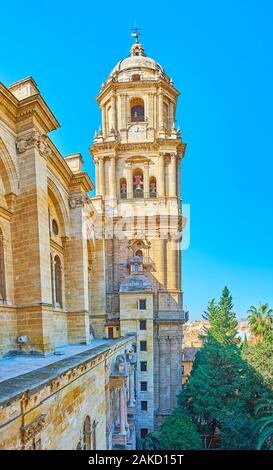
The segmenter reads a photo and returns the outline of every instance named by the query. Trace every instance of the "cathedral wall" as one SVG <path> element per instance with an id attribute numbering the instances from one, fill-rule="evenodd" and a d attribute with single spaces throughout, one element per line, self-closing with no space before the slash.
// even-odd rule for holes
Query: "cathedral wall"
<path id="1" fill-rule="evenodd" d="M 4 354 L 17 349 L 17 313 L 15 308 L 11 306 L 4 305 L 0 305 L 0 356 L 4 355 Z"/>
<path id="2" fill-rule="evenodd" d="M 67 321 L 67 316 L 66 312 L 56 311 L 54 311 L 54 336 L 55 346 L 59 346 L 68 344 L 68 340 Z"/>
<path id="3" fill-rule="evenodd" d="M 96 337 L 100 338 L 105 336 L 106 305 L 106 295 L 105 288 L 106 284 L 105 273 L 105 260 L 104 241 L 97 238 L 94 249 L 94 254 L 91 266 L 91 296 L 90 300 L 91 308 L 91 313 L 90 315 L 95 334 Z"/>

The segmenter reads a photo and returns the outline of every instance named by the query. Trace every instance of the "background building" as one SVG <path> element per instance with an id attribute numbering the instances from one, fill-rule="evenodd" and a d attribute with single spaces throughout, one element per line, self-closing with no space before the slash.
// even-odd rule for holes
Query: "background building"
<path id="1" fill-rule="evenodd" d="M 198 351 L 202 347 L 205 337 L 206 339 L 206 331 L 209 327 L 209 322 L 202 320 L 197 320 L 193 322 L 188 322 L 184 324 L 183 329 L 182 366 L 182 384 L 188 381 L 192 368 L 195 357 Z M 241 344 L 246 337 L 249 344 L 253 344 L 255 340 L 251 334 L 249 325 L 247 321 L 243 319 L 238 321 L 238 339 Z"/>

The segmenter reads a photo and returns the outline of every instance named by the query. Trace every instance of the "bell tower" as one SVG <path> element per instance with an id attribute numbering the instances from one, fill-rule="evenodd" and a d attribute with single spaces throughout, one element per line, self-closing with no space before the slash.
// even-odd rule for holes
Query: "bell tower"
<path id="1" fill-rule="evenodd" d="M 92 200 L 104 223 L 103 241 L 96 241 L 103 253 L 104 285 L 106 289 L 104 300 L 100 302 L 100 310 L 94 305 L 92 322 L 96 335 L 108 334 L 114 326 L 120 330 L 120 334 L 135 333 L 137 358 L 135 383 L 137 399 L 135 405 L 138 432 L 142 436 L 156 428 L 164 416 L 170 413 L 176 404 L 176 396 L 180 389 L 182 381 L 181 376 L 182 327 L 184 319 L 181 283 L 181 253 L 180 246 L 183 222 L 180 192 L 181 164 L 186 147 L 175 124 L 176 105 L 179 94 L 172 81 L 157 62 L 146 56 L 136 34 L 136 41 L 132 46 L 128 57 L 118 62 L 102 86 L 97 98 L 102 116 L 102 127 L 95 134 L 93 145 L 90 150 L 96 167 L 96 195 Z M 94 290 L 99 291 L 102 285 L 101 278 Z"/>

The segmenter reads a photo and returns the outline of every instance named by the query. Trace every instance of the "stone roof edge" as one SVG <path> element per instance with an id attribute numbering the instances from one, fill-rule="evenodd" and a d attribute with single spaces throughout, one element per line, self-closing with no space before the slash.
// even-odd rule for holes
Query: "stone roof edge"
<path id="1" fill-rule="evenodd" d="M 107 342 L 94 348 L 53 363 L 41 368 L 32 371 L 6 380 L 0 383 L 0 406 L 5 406 L 10 404 L 25 394 L 31 395 L 43 388 L 47 386 L 59 376 L 67 373 L 71 370 L 88 363 L 98 358 L 108 352 L 114 351 L 123 344 L 127 343 L 134 338 L 134 335 L 125 335 L 127 336 L 114 340 L 107 340 Z M 39 378 L 39 374 L 41 374 L 40 381 Z"/>

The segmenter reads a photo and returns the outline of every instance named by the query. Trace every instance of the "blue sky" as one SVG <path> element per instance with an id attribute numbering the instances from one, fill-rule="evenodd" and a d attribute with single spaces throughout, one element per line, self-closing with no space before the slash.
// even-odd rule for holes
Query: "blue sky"
<path id="1" fill-rule="evenodd" d="M 95 97 L 101 85 L 117 61 L 128 55 L 131 43 L 130 30 L 135 21 L 141 26 L 143 35 L 141 39 L 146 53 L 161 63 L 181 93 L 176 119 L 182 131 L 183 139 L 188 145 L 183 165 L 183 201 L 191 205 L 191 241 L 189 249 L 183 253 L 183 279 L 184 299 L 192 319 L 200 318 L 210 298 L 219 296 L 224 284 L 228 285 L 233 295 L 235 307 L 239 317 L 243 317 L 249 305 L 268 301 L 273 308 L 273 183 L 273 27 L 273 0 L 181 1 L 95 2 L 79 0 L 75 2 L 53 1 L 40 2 L 29 0 L 27 4 L 16 0 L 1 4 L 0 80 L 6 85 L 30 75 L 35 79 L 43 96 L 63 127 L 50 136 L 63 154 L 81 151 L 86 167 L 94 181 L 94 170 L 88 150 L 95 130 L 100 126 L 100 117 Z"/>

